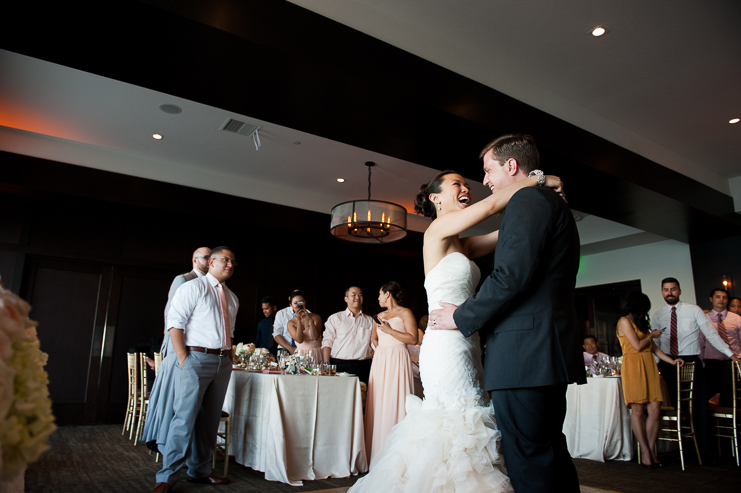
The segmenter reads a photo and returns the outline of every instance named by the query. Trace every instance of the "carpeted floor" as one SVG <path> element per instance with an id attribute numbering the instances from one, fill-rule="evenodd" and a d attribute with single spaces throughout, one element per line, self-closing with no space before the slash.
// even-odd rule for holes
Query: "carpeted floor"
<path id="1" fill-rule="evenodd" d="M 121 435 L 121 427 L 117 425 L 79 427 L 61 427 L 50 437 L 51 448 L 35 463 L 30 466 L 26 474 L 26 493 L 119 492 L 149 492 L 154 485 L 154 477 L 161 464 L 156 463 L 143 445 L 133 446 L 133 442 Z M 669 463 L 667 467 L 655 470 L 643 470 L 635 462 L 629 463 L 615 461 L 604 463 L 585 460 L 575 460 L 583 493 L 595 493 L 606 491 L 625 493 L 666 493 L 712 491 L 738 491 L 741 483 L 741 470 L 727 457 L 718 466 L 704 467 L 690 461 L 686 471 L 682 472 L 678 459 Z M 215 487 L 190 484 L 182 481 L 176 486 L 175 492 L 264 492 L 269 493 L 330 491 L 334 493 L 342 493 L 358 479 L 346 478 L 304 481 L 304 487 L 294 487 L 281 483 L 266 481 L 262 473 L 242 466 L 231 461 L 229 468 L 230 485 Z M 223 464 L 217 463 L 216 474 L 223 472 Z"/>

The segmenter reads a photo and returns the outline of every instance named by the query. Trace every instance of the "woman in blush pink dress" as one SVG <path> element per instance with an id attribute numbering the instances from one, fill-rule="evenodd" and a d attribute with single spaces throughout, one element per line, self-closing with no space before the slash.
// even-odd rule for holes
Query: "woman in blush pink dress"
<path id="1" fill-rule="evenodd" d="M 287 328 L 296 345 L 297 349 L 305 353 L 313 354 L 315 364 L 320 365 L 323 363 L 321 346 L 322 322 L 321 317 L 317 314 L 307 312 L 305 299 L 302 295 L 293 293 L 290 304 L 294 311 L 294 317 L 287 323 Z"/>
<path id="2" fill-rule="evenodd" d="M 365 439 L 368 457 L 372 464 L 373 459 L 382 449 L 386 438 L 393 427 L 406 416 L 405 405 L 406 396 L 414 392 L 412 363 L 406 345 L 417 343 L 417 324 L 412 311 L 399 305 L 403 295 L 401 288 L 398 283 L 391 281 L 383 285 L 379 292 L 379 305 L 387 310 L 377 315 L 382 324 L 375 324 L 372 333 L 373 342 L 376 348 L 370 373 L 365 414 Z"/>

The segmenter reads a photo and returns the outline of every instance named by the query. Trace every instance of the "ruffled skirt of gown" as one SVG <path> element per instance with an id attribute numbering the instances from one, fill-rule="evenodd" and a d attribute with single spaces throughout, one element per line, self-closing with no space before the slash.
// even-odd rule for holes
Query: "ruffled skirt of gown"
<path id="1" fill-rule="evenodd" d="M 406 397 L 406 418 L 394 427 L 378 457 L 374 459 L 370 472 L 349 490 L 353 492 L 513 492 L 498 448 L 499 438 L 493 407 L 485 402 L 486 397 L 482 389 L 482 372 L 478 334 L 466 339 L 459 331 L 427 331 L 420 353 L 420 370 L 425 391 L 425 401 L 413 395 Z"/>

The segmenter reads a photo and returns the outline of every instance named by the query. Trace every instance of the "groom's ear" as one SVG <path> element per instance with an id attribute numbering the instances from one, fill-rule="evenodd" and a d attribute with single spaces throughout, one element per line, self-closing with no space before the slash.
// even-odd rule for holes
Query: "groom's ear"
<path id="1" fill-rule="evenodd" d="M 513 158 L 509 158 L 505 164 L 503 165 L 506 167 L 508 175 L 511 176 L 516 176 L 520 170 L 519 165 L 519 163 Z"/>

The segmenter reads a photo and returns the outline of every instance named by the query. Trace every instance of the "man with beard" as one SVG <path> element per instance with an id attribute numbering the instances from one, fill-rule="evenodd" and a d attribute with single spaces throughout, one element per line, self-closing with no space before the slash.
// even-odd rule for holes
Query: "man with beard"
<path id="1" fill-rule="evenodd" d="M 680 300 L 681 291 L 679 281 L 671 277 L 662 280 L 661 285 L 662 296 L 667 304 L 654 314 L 651 325 L 653 330 L 661 330 L 662 334 L 658 339 L 659 347 L 668 355 L 675 359 L 679 357 L 687 363 L 695 362 L 693 402 L 694 421 L 700 455 L 708 454 L 708 432 L 707 423 L 709 408 L 703 363 L 700 357 L 701 345 L 700 334 L 704 335 L 708 343 L 723 354 L 735 361 L 739 360 L 717 333 L 711 322 L 699 306 L 682 302 Z M 667 385 L 672 402 L 676 399 L 676 368 L 662 361 L 657 365 Z"/>

